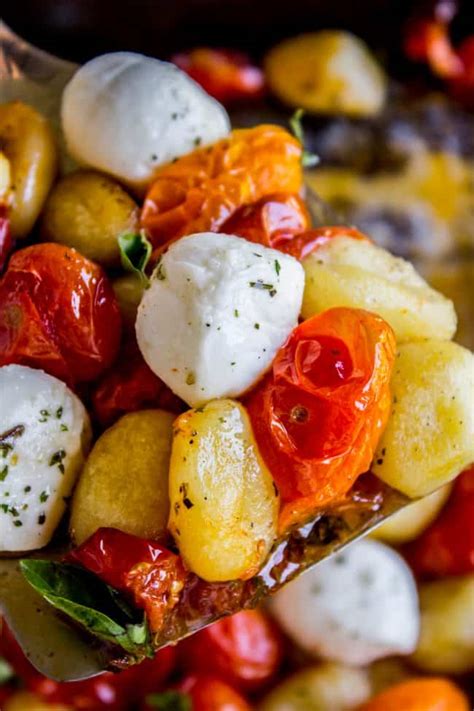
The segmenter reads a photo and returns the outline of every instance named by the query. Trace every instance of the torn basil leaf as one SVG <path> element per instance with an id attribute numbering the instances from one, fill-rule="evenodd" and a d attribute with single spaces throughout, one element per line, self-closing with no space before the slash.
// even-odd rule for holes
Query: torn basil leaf
<path id="1" fill-rule="evenodd" d="M 145 702 L 151 707 L 160 711 L 192 711 L 192 705 L 190 695 L 177 691 L 172 690 L 148 695 Z"/>
<path id="2" fill-rule="evenodd" d="M 145 273 L 145 270 L 151 256 L 152 250 L 152 245 L 143 230 L 138 233 L 124 233 L 118 236 L 118 241 L 122 266 L 126 270 L 136 274 L 141 280 L 147 284 L 149 280 Z"/>
<path id="3" fill-rule="evenodd" d="M 303 149 L 302 156 L 302 167 L 312 167 L 318 164 L 320 160 L 318 156 L 310 152 L 305 149 L 305 141 L 302 123 L 302 119 L 305 113 L 303 109 L 299 108 L 294 113 L 289 120 L 289 124 L 292 132 L 295 137 L 301 144 Z"/>
<path id="4" fill-rule="evenodd" d="M 130 607 L 120 593 L 83 568 L 70 564 L 47 560 L 27 559 L 20 562 L 22 573 L 30 585 L 50 604 L 93 635 L 105 641 L 119 646 L 134 657 L 154 656 L 148 626 L 142 612 Z"/>

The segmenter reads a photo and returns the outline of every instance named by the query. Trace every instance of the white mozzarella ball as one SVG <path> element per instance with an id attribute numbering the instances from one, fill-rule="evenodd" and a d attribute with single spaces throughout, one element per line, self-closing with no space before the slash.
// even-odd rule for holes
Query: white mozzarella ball
<path id="1" fill-rule="evenodd" d="M 211 233 L 190 235 L 175 242 L 163 256 L 152 275 L 150 287 L 145 292 L 138 311 L 136 330 L 139 347 L 150 368 L 183 400 L 194 407 L 216 398 L 239 396 L 251 387 L 269 367 L 276 353 L 297 324 L 304 286 L 304 272 L 298 261 L 287 255 L 235 236 Z"/>
<path id="2" fill-rule="evenodd" d="M 156 168 L 194 150 L 197 146 L 210 144 L 227 135 L 230 130 L 229 118 L 224 108 L 175 65 L 132 52 L 118 52 L 100 56 L 88 62 L 77 71 L 64 90 L 62 102 L 62 125 L 69 151 L 78 161 L 114 175 L 125 182 L 139 187 L 150 181 Z"/>
<path id="3" fill-rule="evenodd" d="M 272 602 L 272 611 L 283 628 L 302 648 L 315 655 L 331 660 L 354 665 L 367 665 L 377 659 L 396 654 L 410 654 L 416 647 L 419 631 L 419 613 L 416 586 L 410 570 L 401 557 L 386 545 L 370 540 L 362 540 L 349 546 L 342 552 L 321 563 L 277 593 Z"/>
<path id="4" fill-rule="evenodd" d="M 87 412 L 79 399 L 64 383 L 40 370 L 18 365 L 0 367 L 0 551 L 23 551 L 41 548 L 48 543 L 65 510 L 65 500 L 70 494 L 83 463 L 90 437 L 90 427 Z"/>

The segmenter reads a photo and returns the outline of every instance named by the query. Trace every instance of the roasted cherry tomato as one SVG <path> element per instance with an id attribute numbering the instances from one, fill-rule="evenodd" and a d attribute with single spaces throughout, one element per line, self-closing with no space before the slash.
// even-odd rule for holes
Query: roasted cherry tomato
<path id="1" fill-rule="evenodd" d="M 129 344 L 120 352 L 116 365 L 104 377 L 99 383 L 92 396 L 93 409 L 97 419 L 103 427 L 108 427 L 124 414 L 147 408 L 159 408 L 169 411 L 179 413 L 186 409 L 183 402 L 153 373 L 143 359 L 135 344 Z"/>
<path id="2" fill-rule="evenodd" d="M 469 711 L 469 705 L 466 696 L 449 680 L 441 678 L 415 678 L 400 683 L 383 691 L 370 701 L 360 707 L 358 711 Z"/>
<path id="3" fill-rule="evenodd" d="M 230 617 L 224 618 L 187 639 L 180 647 L 184 664 L 188 671 L 206 673 L 211 669 L 216 674 L 236 688 L 246 691 L 258 690 L 267 685 L 277 672 L 282 659 L 283 645 L 281 636 L 274 624 L 265 614 L 257 610 L 245 610 Z"/>
<path id="4" fill-rule="evenodd" d="M 453 97 L 470 109 L 474 109 L 474 36 L 470 36 L 462 42 L 458 50 L 458 55 L 462 65 L 462 71 L 459 75 L 452 78 L 449 84 L 450 92 Z"/>
<path id="5" fill-rule="evenodd" d="M 241 208 L 221 227 L 219 231 L 226 234 L 234 234 L 242 237 L 249 241 L 262 244 L 269 247 L 279 249 L 296 235 L 308 229 L 311 223 L 309 215 L 303 201 L 298 195 L 277 193 L 265 197 L 256 203 Z"/>
<path id="6" fill-rule="evenodd" d="M 316 228 L 297 234 L 292 238 L 281 243 L 278 247 L 280 250 L 294 257 L 299 260 L 303 260 L 318 248 L 326 243 L 331 239 L 342 236 L 365 241 L 370 241 L 364 234 L 355 228 L 340 226 L 326 226 Z"/>
<path id="7" fill-rule="evenodd" d="M 10 222 L 7 213 L 7 209 L 5 205 L 0 204 L 0 273 L 2 272 L 13 246 L 10 227 Z"/>
<path id="8" fill-rule="evenodd" d="M 201 148 L 165 166 L 159 171 L 145 199 L 141 220 L 155 247 L 188 234 L 209 231 L 218 232 L 224 223 L 242 206 L 254 203 L 263 197 L 278 192 L 298 194 L 302 188 L 301 143 L 281 127 L 270 125 L 262 125 L 254 128 L 235 130 L 231 135 L 209 147 Z"/>
<path id="9" fill-rule="evenodd" d="M 177 54 L 172 57 L 172 62 L 185 72 L 201 86 L 209 94 L 224 104 L 235 100 L 258 98 L 263 95 L 265 82 L 263 70 L 251 64 L 250 58 L 246 54 L 236 51 L 222 49 L 204 48 L 196 48 L 190 51 Z"/>
<path id="10" fill-rule="evenodd" d="M 462 575 L 474 572 L 474 464 L 456 479 L 449 500 L 435 521 L 412 543 L 406 546 L 405 552 L 409 562 L 417 575 L 423 578 L 441 577 L 453 575 Z"/>
<path id="11" fill-rule="evenodd" d="M 176 689 L 163 692 L 155 697 L 155 701 L 145 705 L 142 711 L 156 711 L 156 709 L 173 709 L 173 711 L 251 711 L 251 707 L 243 696 L 222 680 L 217 677 L 208 675 L 191 675 L 184 678 Z"/>
<path id="12" fill-rule="evenodd" d="M 434 74 L 444 79 L 450 79 L 462 75 L 463 69 L 461 60 L 451 42 L 447 23 L 436 19 L 415 19 L 409 23 L 405 39 L 405 52 L 409 58 L 415 61 L 428 63 Z"/>
<path id="13" fill-rule="evenodd" d="M 109 585 L 131 596 L 136 606 L 145 610 L 151 630 L 155 632 L 161 628 L 165 615 L 178 601 L 180 592 L 183 587 L 186 574 L 180 558 L 156 542 L 144 539 L 109 528 L 101 528 L 79 547 L 67 555 L 68 562 L 80 564 L 97 575 Z"/>
<path id="14" fill-rule="evenodd" d="M 16 363 L 39 368 L 70 383 L 93 380 L 114 362 L 120 342 L 121 320 L 117 301 L 111 285 L 101 268 L 72 249 L 56 244 L 44 244 L 31 246 L 14 253 L 9 262 L 8 268 L 0 282 L 0 365 Z"/>
<path id="15" fill-rule="evenodd" d="M 342 498 L 358 476 L 369 469 L 375 448 L 388 418 L 391 402 L 389 383 L 395 356 L 395 339 L 391 327 L 377 315 L 359 309 L 335 308 L 313 317 L 298 326 L 275 358 L 271 372 L 246 400 L 258 445 L 279 489 L 282 500 L 280 527 L 283 531 L 291 524 L 303 521 L 313 514 L 316 508 Z"/>

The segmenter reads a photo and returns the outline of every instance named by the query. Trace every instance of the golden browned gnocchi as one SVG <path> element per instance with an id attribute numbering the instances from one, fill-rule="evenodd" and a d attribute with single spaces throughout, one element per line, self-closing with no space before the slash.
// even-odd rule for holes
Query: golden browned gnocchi
<path id="1" fill-rule="evenodd" d="M 421 631 L 418 647 L 411 659 L 417 666 L 427 672 L 445 674 L 458 674 L 472 671 L 474 667 L 474 574 L 463 576 L 443 579 L 421 585 L 419 589 L 421 613 Z"/>
<path id="2" fill-rule="evenodd" d="M 370 698 L 371 694 L 371 685 L 368 671 L 328 662 L 309 667 L 298 672 L 281 683 L 267 695 L 259 707 L 259 711 L 324 711 L 349 711 Z"/>
<path id="3" fill-rule="evenodd" d="M 9 160 L 9 170 L 11 183 L 8 198 L 10 205 L 10 221 L 13 236 L 19 238 L 28 235 L 35 223 L 50 189 L 57 171 L 58 153 L 54 136 L 47 119 L 31 107 L 18 101 L 0 105 L 0 143 L 4 156 Z"/>
<path id="4" fill-rule="evenodd" d="M 138 206 L 129 194 L 112 178 L 91 170 L 80 170 L 63 177 L 53 189 L 46 203 L 42 220 L 42 236 L 45 241 L 57 242 L 75 248 L 85 256 L 105 266 L 119 265 L 120 257 L 117 237 L 124 232 L 135 232 L 138 227 Z"/>
<path id="5" fill-rule="evenodd" d="M 205 406 L 185 413 L 176 420 L 170 467 L 170 501 L 171 509 L 169 525 L 185 563 L 196 574 L 208 581 L 220 581 L 251 577 L 263 563 L 276 537 L 279 497 L 271 476 L 259 454 L 246 411 L 239 403 L 227 399 L 212 401 Z"/>
<path id="6" fill-rule="evenodd" d="M 398 343 L 422 340 L 428 338 L 451 340 L 456 330 L 456 314 L 452 302 L 430 287 L 409 262 L 394 256 L 389 252 L 368 241 L 362 241 L 339 235 L 328 241 L 305 259 L 303 263 L 306 277 L 302 314 L 305 319 L 332 307 L 341 306 L 366 309 L 382 316 L 393 327 Z"/>
<path id="7" fill-rule="evenodd" d="M 145 410 L 125 415 L 98 439 L 86 462 L 73 499 L 70 524 L 72 535 L 76 543 L 81 543 L 101 527 L 114 527 L 124 532 L 147 538 L 160 538 L 165 532 L 169 511 L 168 484 L 168 471 L 171 448 L 173 415 L 160 410 Z"/>
<path id="8" fill-rule="evenodd" d="M 384 105 L 387 82 L 383 71 L 362 40 L 350 33 L 341 31 L 321 31 L 305 34 L 284 40 L 267 54 L 265 61 L 266 77 L 270 88 L 280 100 L 296 108 L 300 107 L 314 113 L 340 113 L 352 116 L 369 116 L 378 113 Z"/>
<path id="9" fill-rule="evenodd" d="M 410 504 L 391 517 L 374 531 L 372 536 L 385 542 L 394 545 L 399 545 L 417 538 L 432 522 L 437 516 L 447 500 L 452 488 L 452 484 L 447 484 L 425 497 Z"/>
<path id="10" fill-rule="evenodd" d="M 399 346 L 392 382 L 393 405 L 391 415 L 375 455 L 372 467 L 373 472 L 387 483 L 413 498 L 427 495 L 453 479 L 474 460 L 474 354 L 453 342 L 429 340 Z"/>

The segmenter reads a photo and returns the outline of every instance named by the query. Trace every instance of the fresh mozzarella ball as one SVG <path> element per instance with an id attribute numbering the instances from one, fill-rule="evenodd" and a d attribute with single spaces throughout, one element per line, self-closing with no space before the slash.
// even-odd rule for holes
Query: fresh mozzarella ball
<path id="1" fill-rule="evenodd" d="M 298 261 L 282 253 L 234 236 L 210 233 L 201 233 L 182 238 L 172 245 L 162 258 L 152 275 L 150 288 L 146 290 L 138 310 L 136 330 L 139 347 L 150 368 L 183 400 L 194 407 L 216 398 L 237 397 L 250 388 L 269 367 L 275 355 L 297 323 L 304 285 L 304 272 Z"/>
<path id="2" fill-rule="evenodd" d="M 313 654 L 331 660 L 354 665 L 366 665 L 377 659 L 396 654 L 409 654 L 415 649 L 419 631 L 419 613 L 416 586 L 410 570 L 401 557 L 386 545 L 370 540 L 363 540 L 347 547 L 344 551 L 321 563 L 278 592 L 272 602 L 272 611 L 285 631 L 304 649 Z"/>
<path id="3" fill-rule="evenodd" d="M 86 410 L 80 401 L 64 383 L 40 370 L 18 365 L 0 367 L 0 551 L 23 551 L 41 548 L 48 543 L 65 510 L 65 499 L 69 496 L 83 463 L 90 437 L 90 427 Z"/>
<path id="4" fill-rule="evenodd" d="M 69 152 L 80 162 L 112 174 L 125 182 L 139 187 L 150 181 L 157 167 L 193 150 L 198 146 L 212 143 L 226 136 L 231 129 L 226 110 L 183 72 L 172 64 L 135 53 L 118 52 L 100 56 L 88 62 L 78 70 L 64 90 L 62 102 L 62 124 Z"/>

